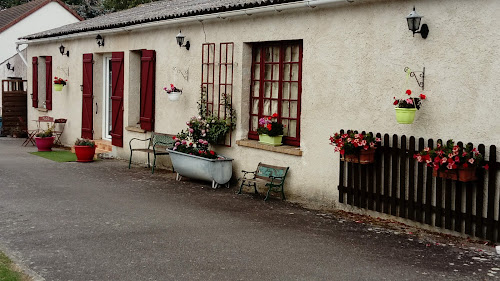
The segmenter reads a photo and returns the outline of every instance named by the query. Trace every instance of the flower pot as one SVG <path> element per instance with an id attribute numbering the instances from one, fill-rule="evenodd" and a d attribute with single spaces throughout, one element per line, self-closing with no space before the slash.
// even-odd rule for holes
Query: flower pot
<path id="1" fill-rule="evenodd" d="M 182 94 L 182 92 L 170 92 L 172 93 L 168 93 L 167 95 L 170 101 L 178 101 L 180 97 Z"/>
<path id="2" fill-rule="evenodd" d="M 93 146 L 81 146 L 75 145 L 74 148 L 77 159 L 77 162 L 92 162 L 94 158 L 96 146 L 92 147 Z"/>
<path id="3" fill-rule="evenodd" d="M 51 148 L 52 148 L 55 137 L 53 136 L 51 137 L 35 137 L 35 140 L 38 151 L 52 151 Z"/>
<path id="4" fill-rule="evenodd" d="M 282 145 L 282 139 L 283 135 L 276 136 L 272 137 L 266 134 L 260 134 L 259 137 L 259 142 L 265 144 L 273 145 L 274 146 L 278 146 Z"/>
<path id="5" fill-rule="evenodd" d="M 367 150 L 361 150 L 359 154 L 347 154 L 342 157 L 341 158 L 342 161 L 356 163 L 363 164 L 367 164 L 374 163 L 375 161 L 375 149 L 371 148 Z"/>
<path id="6" fill-rule="evenodd" d="M 457 180 L 463 182 L 468 182 L 477 180 L 476 173 L 476 167 L 470 167 L 466 168 L 462 168 L 449 170 L 450 169 L 442 170 L 433 170 L 433 176 L 438 177 L 440 177 L 446 179 Z"/>
<path id="7" fill-rule="evenodd" d="M 233 159 L 219 155 L 223 159 L 210 159 L 192 155 L 168 149 L 174 170 L 176 171 L 178 175 L 194 179 L 205 180 L 212 181 L 212 187 L 215 188 L 219 185 L 229 184 L 232 174 L 232 161 Z"/>
<path id="8" fill-rule="evenodd" d="M 398 123 L 401 124 L 412 124 L 414 120 L 415 114 L 417 110 L 416 108 L 395 108 L 396 112 L 396 118 Z"/>
<path id="9" fill-rule="evenodd" d="M 63 84 L 54 84 L 54 90 L 57 91 L 62 91 L 62 90 L 64 86 Z"/>

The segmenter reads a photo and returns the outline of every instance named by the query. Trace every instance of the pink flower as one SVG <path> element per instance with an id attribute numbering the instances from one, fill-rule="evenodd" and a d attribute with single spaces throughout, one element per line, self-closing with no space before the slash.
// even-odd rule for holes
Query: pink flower
<path id="1" fill-rule="evenodd" d="M 409 104 L 413 104 L 413 100 L 411 99 L 406 99 L 406 102 Z"/>
<path id="2" fill-rule="evenodd" d="M 449 170 L 453 169 L 453 165 L 454 164 L 450 163 L 447 165 L 447 169 L 451 169 Z"/>
<path id="3" fill-rule="evenodd" d="M 381 142 L 381 138 L 376 138 L 376 142 Z"/>
<path id="4" fill-rule="evenodd" d="M 181 144 L 182 143 L 184 145 L 188 144 L 187 143 L 187 141 L 186 140 L 182 140 Z"/>
<path id="5" fill-rule="evenodd" d="M 471 158 L 467 161 L 471 164 L 474 164 L 474 160 L 475 159 Z"/>
<path id="6" fill-rule="evenodd" d="M 190 128 L 189 129 L 189 133 L 193 133 L 194 131 L 194 129 Z"/>
<path id="7" fill-rule="evenodd" d="M 417 158 L 416 158 L 418 162 L 422 162 L 422 156 L 418 155 Z"/>
<path id="8" fill-rule="evenodd" d="M 448 162 L 448 159 L 445 157 L 444 156 L 441 160 L 441 163 L 444 164 Z"/>
<path id="9" fill-rule="evenodd" d="M 427 147 L 425 148 L 424 149 L 425 153 L 426 152 L 430 151 L 430 149 L 431 148 Z"/>

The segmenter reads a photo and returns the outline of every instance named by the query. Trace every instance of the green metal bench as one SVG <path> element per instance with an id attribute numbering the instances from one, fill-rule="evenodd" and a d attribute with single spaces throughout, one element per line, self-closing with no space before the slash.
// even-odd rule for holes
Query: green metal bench
<path id="1" fill-rule="evenodd" d="M 284 188 L 284 184 L 285 180 L 289 167 L 283 167 L 270 165 L 259 163 L 256 171 L 251 172 L 242 170 L 243 174 L 244 173 L 241 185 L 238 194 L 241 194 L 243 186 L 254 187 L 255 194 L 258 194 L 257 189 L 257 183 L 261 183 L 265 185 L 268 189 L 265 199 L 266 202 L 269 198 L 270 191 L 281 192 L 282 200 L 285 200 Z M 253 175 L 252 177 L 248 177 L 249 175 Z"/>
<path id="2" fill-rule="evenodd" d="M 166 148 L 173 148 L 175 143 L 173 138 L 175 135 L 152 132 L 150 138 L 144 139 L 132 138 L 129 143 L 130 151 L 129 170 L 131 166 L 132 156 L 134 151 L 141 152 L 146 152 L 148 155 L 148 168 L 151 167 L 150 162 L 150 154 L 153 153 L 154 157 L 152 168 L 152 172 L 153 174 L 155 169 L 156 163 L 156 159 L 157 155 L 168 155 L 169 153 Z M 147 148 L 132 148 L 132 142 L 135 141 L 148 142 Z"/>

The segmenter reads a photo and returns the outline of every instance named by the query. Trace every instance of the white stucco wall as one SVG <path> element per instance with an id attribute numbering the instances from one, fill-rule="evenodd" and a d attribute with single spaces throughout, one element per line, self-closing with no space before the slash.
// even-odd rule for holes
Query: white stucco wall
<path id="1" fill-rule="evenodd" d="M 0 62 L 1 62 L 15 54 L 16 54 L 15 43 L 20 37 L 51 29 L 68 24 L 77 22 L 80 20 L 77 18 L 67 10 L 59 4 L 55 2 L 50 2 L 6 30 L 0 33 Z M 25 48 L 25 46 L 21 46 L 21 50 Z"/>
<path id="2" fill-rule="evenodd" d="M 220 42 L 234 42 L 234 79 L 233 102 L 238 114 L 238 124 L 233 136 L 232 148 L 216 147 L 218 152 L 234 158 L 234 176 L 239 177 L 239 171 L 254 169 L 260 161 L 270 164 L 291 167 L 285 188 L 289 200 L 333 208 L 338 200 L 338 182 L 339 156 L 328 143 L 329 136 L 340 129 L 351 129 L 436 139 L 454 139 L 458 141 L 500 145 L 500 110 L 499 81 L 500 70 L 499 55 L 500 32 L 491 22 L 499 10 L 500 4 L 497 0 L 473 1 L 461 0 L 429 1 L 377 1 L 332 8 L 316 8 L 276 13 L 171 25 L 105 36 L 106 46 L 99 49 L 92 35 L 82 38 L 29 45 L 28 57 L 49 55 L 53 56 L 53 75 L 69 79 L 63 92 L 53 92 L 53 109 L 48 115 L 69 120 L 63 138 L 64 143 L 70 145 L 80 136 L 81 114 L 82 53 L 94 53 L 94 103 L 102 103 L 102 54 L 121 51 L 125 52 L 125 76 L 124 125 L 131 125 L 127 108 L 134 108 L 130 101 L 136 101 L 138 93 L 131 82 L 139 70 L 130 55 L 132 50 L 147 49 L 156 50 L 156 132 L 176 133 L 186 128 L 185 122 L 196 113 L 201 79 L 201 47 L 204 42 L 216 43 L 216 58 Z M 303 39 L 302 107 L 301 116 L 301 157 L 237 146 L 235 140 L 247 138 L 248 129 L 251 43 L 261 41 L 292 40 Z M 412 125 L 401 125 L 396 122 L 392 102 L 394 96 L 403 98 L 405 89 L 405 66 L 417 72 L 426 67 L 425 92 L 427 98 Z M 430 36 L 424 40 L 418 34 L 413 37 L 407 26 L 405 17 L 414 6 L 424 17 L 422 23 L 429 24 Z M 180 102 L 170 102 L 161 88 L 172 82 L 184 90 Z M 145 137 L 145 134 L 124 131 L 124 148 L 114 148 L 116 156 L 127 159 L 129 154 L 127 144 L 131 137 Z M 175 36 L 180 28 L 192 45 L 189 51 L 176 45 Z M 102 111 L 94 115 L 95 138 L 101 137 Z M 61 42 L 70 50 L 70 58 L 60 55 L 57 48 Z M 415 81 L 410 79 L 409 86 L 414 92 L 421 93 Z M 30 120 L 42 113 L 30 107 Z M 187 80 L 178 71 L 190 72 Z M 67 77 L 60 69 L 66 69 L 70 70 Z"/>

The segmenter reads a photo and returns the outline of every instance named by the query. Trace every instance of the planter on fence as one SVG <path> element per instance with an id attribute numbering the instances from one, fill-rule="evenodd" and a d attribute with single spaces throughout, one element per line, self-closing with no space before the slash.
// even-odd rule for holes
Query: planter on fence
<path id="1" fill-rule="evenodd" d="M 433 175 L 434 177 L 438 177 L 446 179 L 457 180 L 463 182 L 477 181 L 476 172 L 476 167 L 469 167 L 467 168 L 463 168 L 448 170 L 433 170 Z"/>
<path id="2" fill-rule="evenodd" d="M 203 180 L 212 181 L 212 187 L 215 188 L 219 185 L 229 184 L 232 174 L 232 161 L 233 159 L 219 155 L 219 159 L 210 159 L 192 155 L 168 149 L 174 170 L 177 172 L 177 180 L 180 180 L 180 176 L 184 176 L 189 178 Z"/>
<path id="3" fill-rule="evenodd" d="M 341 159 L 342 161 L 356 163 L 363 164 L 367 164 L 374 163 L 375 159 L 375 149 L 369 149 L 367 150 L 362 150 L 357 154 L 348 154 L 342 156 Z"/>

